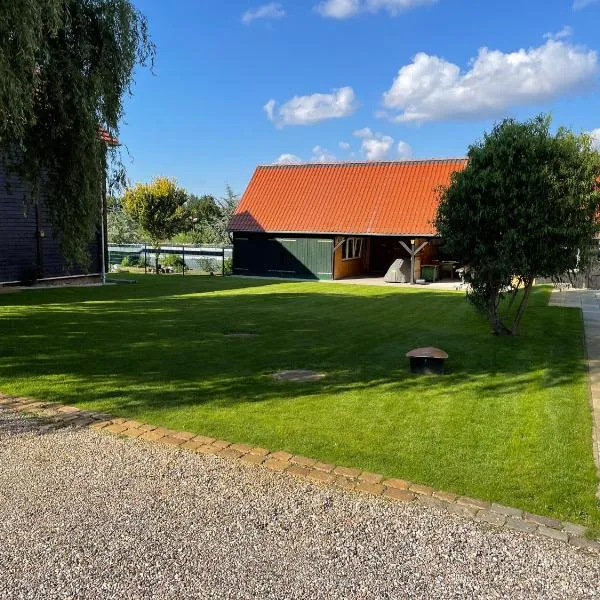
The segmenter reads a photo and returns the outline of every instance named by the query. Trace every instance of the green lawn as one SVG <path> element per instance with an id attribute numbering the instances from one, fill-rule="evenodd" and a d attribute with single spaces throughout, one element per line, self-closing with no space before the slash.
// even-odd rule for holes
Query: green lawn
<path id="1" fill-rule="evenodd" d="M 495 338 L 460 293 L 427 290 L 197 277 L 136 276 L 137 285 L 28 291 L 12 295 L 0 295 L 0 391 L 67 403 L 171 427 L 310 456 L 324 461 L 362 468 L 600 528 L 600 510 L 595 497 L 596 479 L 591 447 L 591 419 L 583 357 L 582 321 L 578 309 L 547 307 L 549 288 L 535 289 L 519 338 Z M 450 353 L 451 374 L 443 377 L 420 377 L 409 374 L 405 352 L 420 345 L 436 345 Z M 323 381 L 302 384 L 279 382 L 269 376 L 274 370 L 311 367 L 328 374 Z M 257 337 L 233 338 L 223 334 L 234 331 L 252 331 Z"/>

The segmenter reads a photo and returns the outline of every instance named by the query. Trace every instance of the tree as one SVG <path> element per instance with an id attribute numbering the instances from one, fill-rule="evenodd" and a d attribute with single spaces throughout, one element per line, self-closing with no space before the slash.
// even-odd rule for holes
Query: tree
<path id="1" fill-rule="evenodd" d="M 471 268 L 471 290 L 468 297 L 475 306 L 486 313 L 495 334 L 516 334 L 528 300 L 535 278 L 557 276 L 587 260 L 592 240 L 598 229 L 596 216 L 600 207 L 599 179 L 600 175 L 600 155 L 592 149 L 592 140 L 586 135 L 577 135 L 564 128 L 553 135 L 550 131 L 551 118 L 543 115 L 523 123 L 508 118 L 496 126 L 483 140 L 471 146 L 468 153 L 469 162 L 464 170 L 453 175 L 450 185 L 442 191 L 435 225 L 449 252 Z M 500 304 L 506 292 L 513 286 L 514 278 L 524 287 L 510 326 L 505 325 L 499 312 Z"/>
<path id="2" fill-rule="evenodd" d="M 142 238 L 142 236 L 139 225 L 123 208 L 121 199 L 111 197 L 107 199 L 107 237 L 109 243 L 120 244 L 133 244 L 139 242 Z"/>
<path id="3" fill-rule="evenodd" d="M 185 205 L 188 198 L 184 189 L 178 187 L 175 180 L 164 177 L 158 177 L 148 184 L 137 183 L 133 188 L 126 190 L 123 200 L 123 205 L 126 213 L 136 220 L 154 248 L 156 257 L 156 272 L 159 273 L 158 250 L 161 244 L 183 229 L 186 215 Z"/>
<path id="4" fill-rule="evenodd" d="M 16 172 L 28 185 L 25 202 L 43 201 L 47 205 L 53 230 L 59 237 L 65 257 L 72 263 L 87 264 L 89 243 L 96 231 L 100 209 L 99 204 L 106 178 L 106 163 L 110 163 L 110 180 L 116 183 L 124 182 L 124 172 L 116 147 L 108 148 L 98 132 L 101 127 L 111 136 L 118 137 L 124 96 L 131 91 L 135 65 L 152 63 L 155 49 L 149 37 L 146 19 L 135 8 L 130 0 L 11 0 L 0 4 L 0 156 L 4 166 Z"/>
<path id="5" fill-rule="evenodd" d="M 226 185 L 225 191 L 225 195 L 219 199 L 219 206 L 221 214 L 219 219 L 215 226 L 215 230 L 218 241 L 217 243 L 226 244 L 230 242 L 228 231 L 228 227 L 232 217 L 238 205 L 240 199 L 239 194 L 234 192 L 230 185 Z"/>
<path id="6" fill-rule="evenodd" d="M 187 218 L 187 229 L 193 243 L 198 244 L 206 243 L 211 244 L 218 243 L 218 235 L 216 230 L 216 226 L 221 218 L 221 211 L 214 196 L 208 195 L 198 196 L 191 194 L 186 204 Z"/>

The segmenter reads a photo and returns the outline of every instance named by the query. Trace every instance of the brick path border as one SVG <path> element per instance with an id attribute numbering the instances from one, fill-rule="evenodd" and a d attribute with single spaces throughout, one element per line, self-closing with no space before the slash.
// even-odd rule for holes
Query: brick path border
<path id="1" fill-rule="evenodd" d="M 274 451 L 240 443 L 233 443 L 211 437 L 159 427 L 124 418 L 114 418 L 108 414 L 87 411 L 57 403 L 39 402 L 27 398 L 6 396 L 0 392 L 0 408 L 26 413 L 42 419 L 39 433 L 46 433 L 67 427 L 83 427 L 203 454 L 208 454 L 234 459 L 316 482 L 358 492 L 384 497 L 394 501 L 415 502 L 445 510 L 450 513 L 493 526 L 539 535 L 568 543 L 577 548 L 600 556 L 600 542 L 585 537 L 586 527 L 579 525 L 529 513 L 518 509 L 442 491 L 426 486 L 399 479 L 387 478 L 380 474 L 365 472 L 358 469 L 319 462 L 315 459 L 294 455 L 284 451 Z"/>

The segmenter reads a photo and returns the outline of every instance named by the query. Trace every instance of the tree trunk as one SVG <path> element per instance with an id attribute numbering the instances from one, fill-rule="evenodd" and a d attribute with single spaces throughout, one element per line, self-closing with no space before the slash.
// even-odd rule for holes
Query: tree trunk
<path id="1" fill-rule="evenodd" d="M 518 328 L 527 304 L 530 293 L 533 283 L 533 278 L 525 278 L 524 281 L 525 283 L 524 294 L 520 304 L 514 317 L 511 330 L 511 335 L 516 335 L 518 331 Z"/>
<path id="2" fill-rule="evenodd" d="M 493 334 L 498 335 L 506 335 L 510 334 L 510 330 L 503 324 L 498 313 L 499 299 L 499 294 L 493 294 L 488 300 L 488 318 L 492 327 Z"/>
<path id="3" fill-rule="evenodd" d="M 509 303 L 508 310 L 510 310 L 511 309 L 518 294 L 518 293 L 520 286 L 523 282 L 523 278 L 519 277 L 516 285 L 511 295 L 511 298 Z"/>
<path id="4" fill-rule="evenodd" d="M 159 255 L 158 248 L 155 248 L 155 267 L 156 275 L 158 275 L 160 274 L 159 267 Z"/>

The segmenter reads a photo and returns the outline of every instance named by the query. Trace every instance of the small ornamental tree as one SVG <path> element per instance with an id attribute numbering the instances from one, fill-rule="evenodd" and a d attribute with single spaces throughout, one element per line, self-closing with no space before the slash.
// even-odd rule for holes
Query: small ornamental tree
<path id="1" fill-rule="evenodd" d="M 178 187 L 175 180 L 164 177 L 158 177 L 148 184 L 137 183 L 133 188 L 126 190 L 123 200 L 123 207 L 130 216 L 135 219 L 155 250 L 156 260 L 156 272 L 159 273 L 159 265 L 158 250 L 162 242 L 167 240 L 183 229 L 186 215 L 185 206 L 187 199 L 187 195 L 184 189 Z"/>
<path id="2" fill-rule="evenodd" d="M 592 140 L 586 135 L 577 135 L 564 128 L 553 135 L 550 131 L 551 117 L 542 115 L 523 123 L 508 118 L 499 124 L 479 142 L 471 146 L 468 153 L 469 163 L 463 171 L 453 174 L 450 185 L 442 191 L 435 225 L 449 252 L 471 268 L 471 288 L 468 297 L 475 306 L 486 313 L 495 334 L 516 334 L 536 277 L 556 277 L 584 263 L 589 255 L 592 240 L 598 230 L 597 216 L 600 205 L 600 155 L 592 148 Z M 505 324 L 499 312 L 500 303 L 506 291 L 510 289 L 516 277 L 524 288 L 510 325 Z"/>

